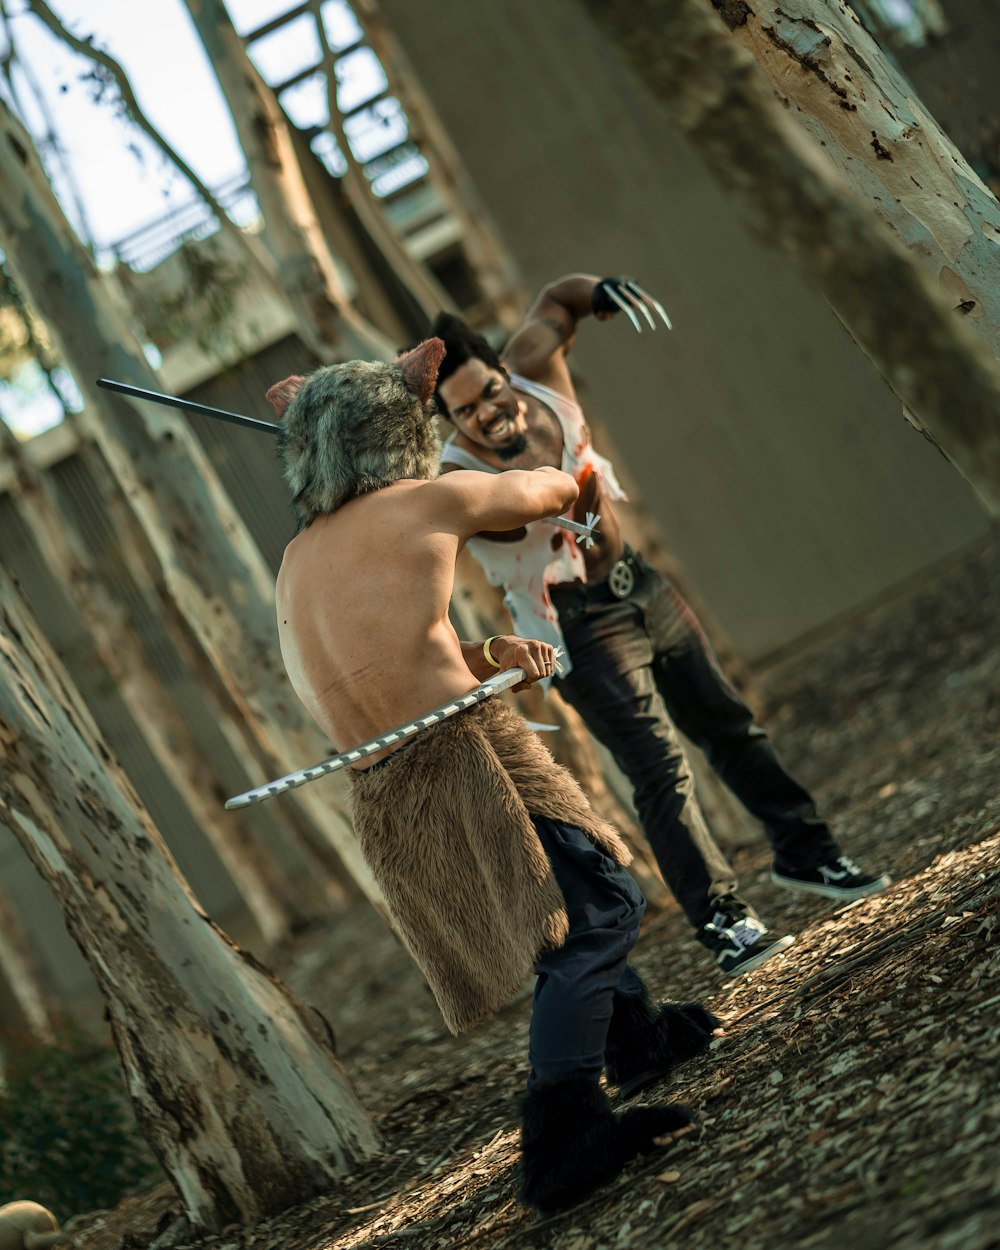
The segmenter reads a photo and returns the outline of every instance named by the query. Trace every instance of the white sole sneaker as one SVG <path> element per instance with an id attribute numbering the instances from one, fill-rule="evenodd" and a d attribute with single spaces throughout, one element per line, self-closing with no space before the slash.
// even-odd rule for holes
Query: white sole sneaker
<path id="1" fill-rule="evenodd" d="M 834 884 L 804 882 L 794 878 L 782 876 L 772 869 L 771 876 L 772 882 L 783 888 L 797 892 L 810 893 L 845 902 L 854 901 L 884 891 L 892 884 L 891 878 L 884 874 L 866 885 L 849 888 L 838 887 Z"/>
<path id="2" fill-rule="evenodd" d="M 747 959 L 729 969 L 719 966 L 724 975 L 734 977 L 753 970 L 760 966 L 768 960 L 788 948 L 795 940 L 793 936 L 787 935 L 766 944 L 766 948 L 758 954 Z"/>

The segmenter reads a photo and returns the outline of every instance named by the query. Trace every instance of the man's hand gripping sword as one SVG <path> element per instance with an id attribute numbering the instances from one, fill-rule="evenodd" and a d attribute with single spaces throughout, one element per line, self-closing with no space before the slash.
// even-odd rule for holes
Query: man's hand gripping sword
<path id="1" fill-rule="evenodd" d="M 228 810 L 243 808 L 276 796 L 311 781 L 340 770 L 387 747 L 414 735 L 524 680 L 526 675 L 522 668 L 514 668 L 497 673 L 472 690 L 456 699 L 449 701 L 377 737 L 310 767 L 296 771 L 227 800 L 224 807 Z M 563 649 L 555 647 L 556 671 L 560 670 L 558 659 Z"/>
<path id="2" fill-rule="evenodd" d="M 595 314 L 613 314 L 620 310 L 626 314 L 637 332 L 641 334 L 642 326 L 635 312 L 641 313 L 651 329 L 656 330 L 656 322 L 650 310 L 655 311 L 668 329 L 672 329 L 672 323 L 661 303 L 646 291 L 632 278 L 625 276 L 603 278 L 594 288 L 592 298 L 592 309 Z"/>

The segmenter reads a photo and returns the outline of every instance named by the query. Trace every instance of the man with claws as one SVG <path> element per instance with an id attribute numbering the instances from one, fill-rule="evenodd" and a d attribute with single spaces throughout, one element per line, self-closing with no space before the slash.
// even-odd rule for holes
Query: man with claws
<path id="1" fill-rule="evenodd" d="M 622 540 L 614 505 L 626 498 L 608 461 L 594 452 L 566 360 L 580 320 L 592 314 L 600 321 L 624 313 L 637 331 L 671 325 L 661 305 L 631 278 L 572 275 L 546 286 L 501 357 L 461 320 L 443 312 L 431 329 L 447 347 L 437 386 L 439 407 L 455 428 L 442 454 L 443 473 L 472 470 L 494 475 L 551 467 L 566 471 L 579 486 L 575 517 L 599 515 L 599 535 L 592 544 L 576 545 L 547 526 L 485 527 L 467 544 L 494 585 L 503 586 L 516 633 L 564 647 L 563 671 L 555 676 L 556 688 L 610 752 L 633 786 L 637 813 L 665 879 L 695 931 L 724 973 L 735 976 L 755 968 L 793 942 L 791 937 L 772 938 L 754 910 L 737 892 L 737 878 L 708 831 L 676 729 L 703 749 L 717 774 L 764 827 L 775 852 L 772 879 L 781 886 L 847 902 L 887 888 L 889 877 L 868 875 L 844 855 L 808 793 L 783 769 L 765 733 L 720 668 L 697 618 L 672 585 Z"/>
<path id="2" fill-rule="evenodd" d="M 579 787 L 510 707 L 494 698 L 467 708 L 351 765 L 351 800 L 358 841 L 400 933 L 426 977 L 449 1028 L 456 1034 L 506 1003 L 533 968 L 537 976 L 529 1036 L 530 1069 L 522 1129 L 524 1200 L 543 1212 L 573 1203 L 619 1172 L 628 1160 L 690 1124 L 691 1112 L 669 1103 L 615 1112 L 600 1082 L 602 1070 L 622 1097 L 630 1096 L 706 1046 L 719 1021 L 698 1004 L 655 1004 L 626 959 L 637 938 L 645 901 L 625 868 L 631 855 L 615 831 L 595 814 Z M 448 615 L 460 547 L 475 533 L 515 531 L 567 511 L 579 497 L 575 478 L 550 465 L 493 476 L 461 471 L 440 476 L 434 393 L 444 345 L 432 338 L 391 364 L 356 362 L 331 366 L 272 387 L 267 396 L 283 422 L 280 440 L 284 471 L 298 511 L 299 531 L 286 550 L 276 587 L 280 648 L 293 688 L 327 736 L 343 745 L 372 739 L 462 695 L 494 669 L 521 668 L 526 684 L 552 676 L 556 654 L 550 642 L 509 637 L 460 643 Z"/>

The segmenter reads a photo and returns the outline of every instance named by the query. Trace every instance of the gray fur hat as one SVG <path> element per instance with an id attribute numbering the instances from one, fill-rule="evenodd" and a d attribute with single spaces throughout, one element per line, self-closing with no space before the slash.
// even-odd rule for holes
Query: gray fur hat
<path id="1" fill-rule="evenodd" d="M 307 527 L 319 514 L 332 512 L 353 498 L 405 479 L 431 479 L 437 476 L 441 454 L 433 398 L 437 372 L 445 351 L 441 339 L 428 339 L 392 363 L 355 361 L 321 368 L 306 377 L 291 377 L 269 388 L 266 397 L 284 423 L 279 445 L 284 475 L 293 495 L 301 530 Z"/>

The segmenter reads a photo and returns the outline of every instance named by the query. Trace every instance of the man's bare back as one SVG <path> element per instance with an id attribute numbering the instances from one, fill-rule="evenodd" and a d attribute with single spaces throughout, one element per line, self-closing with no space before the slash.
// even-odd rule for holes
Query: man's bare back
<path id="1" fill-rule="evenodd" d="M 466 539 L 483 528 L 505 528 L 562 512 L 577 496 L 573 479 L 554 469 L 507 473 L 494 480 L 472 472 L 454 473 L 437 480 L 404 480 L 349 501 L 334 512 L 319 516 L 287 546 L 275 590 L 282 658 L 295 692 L 338 750 L 348 749 L 471 689 L 480 678 L 447 616 L 457 556 Z M 366 759 L 369 764 L 390 751 Z"/>

